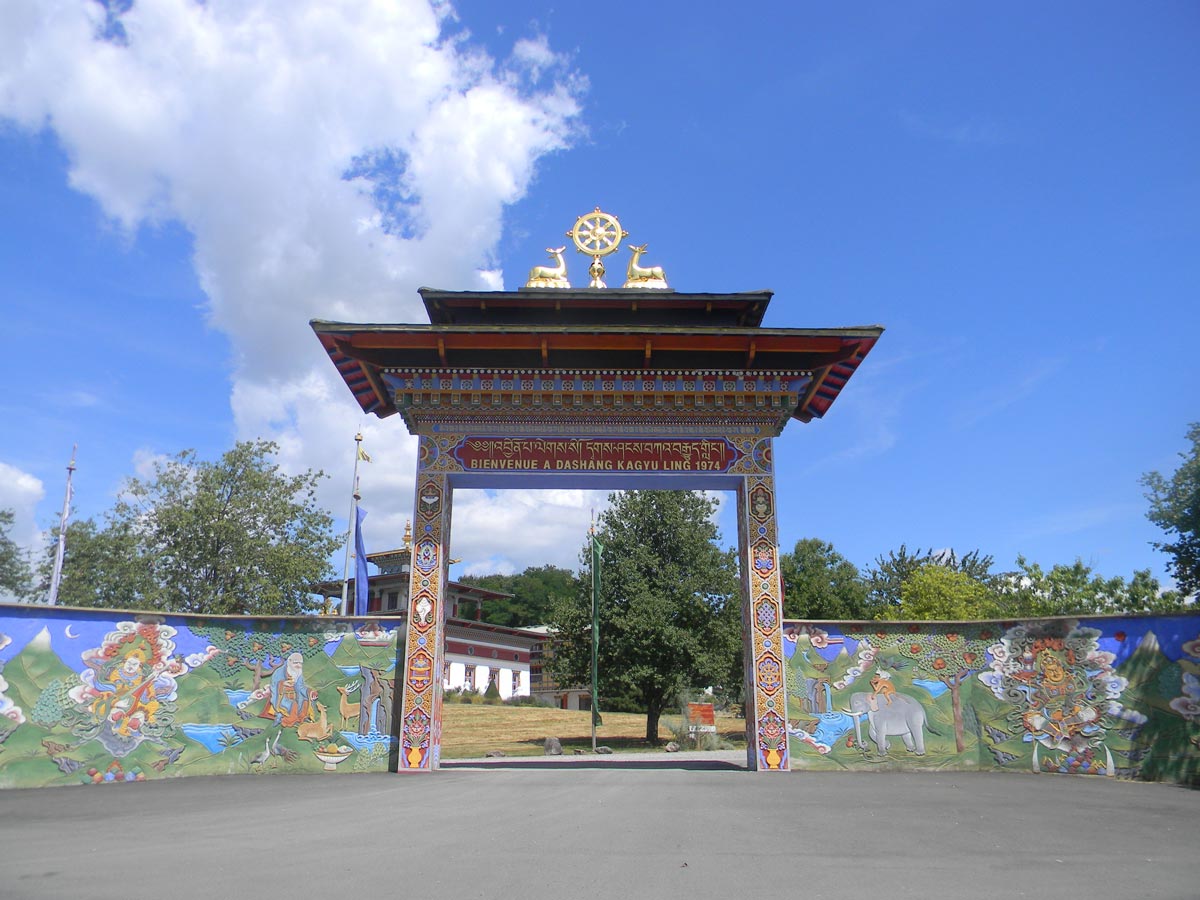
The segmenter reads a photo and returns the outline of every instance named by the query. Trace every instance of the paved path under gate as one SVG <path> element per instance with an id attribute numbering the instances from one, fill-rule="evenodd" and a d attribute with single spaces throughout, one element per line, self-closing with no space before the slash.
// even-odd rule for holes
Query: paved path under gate
<path id="1" fill-rule="evenodd" d="M 1043 777 L 997 774 L 750 774 L 734 764 L 735 756 L 704 754 L 700 759 L 644 756 L 451 764 L 437 774 L 185 778 L 135 784 L 0 791 L 0 896 L 7 898 L 165 898 L 181 900 L 379 897 L 424 899 L 577 900 L 581 898 L 862 898 L 1018 897 L 1197 898 L 1200 894 L 1200 791 L 1090 777 Z"/>

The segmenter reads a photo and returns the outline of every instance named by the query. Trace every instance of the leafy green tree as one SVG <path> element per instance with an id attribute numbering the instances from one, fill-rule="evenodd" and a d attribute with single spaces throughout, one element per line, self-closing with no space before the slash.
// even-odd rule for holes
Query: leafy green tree
<path id="1" fill-rule="evenodd" d="M 1032 618 L 1069 615 L 1091 615 L 1133 613 L 1168 613 L 1182 611 L 1185 607 L 1184 599 L 1179 593 L 1171 591 L 1163 592 L 1148 570 L 1137 570 L 1129 582 L 1120 577 L 1103 578 L 1078 559 L 1071 565 L 1057 564 L 1047 571 L 1019 556 L 1017 560 L 1018 571 L 997 581 L 998 616 L 1008 618 Z"/>
<path id="2" fill-rule="evenodd" d="M 322 473 L 309 470 L 297 476 L 284 475 L 271 458 L 278 448 L 268 441 L 240 442 L 214 462 L 199 460 L 191 450 L 156 465 L 151 479 L 130 478 L 101 528 L 88 519 L 69 527 L 59 602 L 65 605 L 94 606 L 219 614 L 296 614 L 310 611 L 313 605 L 306 586 L 329 576 L 328 559 L 339 544 L 329 513 L 316 505 L 315 490 Z M 52 563 L 52 554 L 43 565 L 44 575 Z"/>
<path id="3" fill-rule="evenodd" d="M 937 563 L 927 562 L 911 573 L 901 586 L 901 602 L 899 606 L 887 606 L 879 611 L 879 618 L 906 620 L 936 620 L 959 621 L 988 618 L 997 615 L 997 606 L 994 594 L 988 585 L 965 573 Z"/>
<path id="4" fill-rule="evenodd" d="M 140 608 L 147 598 L 155 593 L 150 567 L 145 563 L 132 522 L 111 520 L 108 527 L 100 527 L 90 518 L 70 522 L 67 527 L 66 548 L 58 599 L 60 605 L 111 608 Z M 48 552 L 39 566 L 37 586 L 30 594 L 32 600 L 44 599 L 48 593 L 58 535 L 58 527 L 52 530 Z"/>
<path id="5" fill-rule="evenodd" d="M 575 596 L 579 589 L 578 578 L 574 572 L 551 565 L 545 565 L 538 567 L 528 567 L 522 573 L 509 575 L 497 574 L 463 577 L 459 582 L 513 595 L 508 598 L 489 600 L 483 603 L 482 620 L 489 623 L 511 627 L 522 627 L 545 624 L 549 619 L 554 603 L 558 600 Z"/>
<path id="6" fill-rule="evenodd" d="M 8 509 L 0 509 L 0 594 L 10 594 L 14 596 L 23 596 L 29 589 L 30 572 L 26 558 L 17 543 L 9 536 L 14 523 L 14 512 Z"/>
<path id="7" fill-rule="evenodd" d="M 248 630 L 219 625 L 193 624 L 190 629 L 195 635 L 203 637 L 218 651 L 208 663 L 220 677 L 234 678 L 244 669 L 252 673 L 251 690 L 258 690 L 264 677 L 269 676 L 284 663 L 289 653 L 298 652 L 308 659 L 324 653 L 325 643 L 318 635 L 282 632 L 276 633 L 264 628 Z"/>
<path id="8" fill-rule="evenodd" d="M 903 543 L 898 551 L 889 551 L 888 557 L 878 556 L 873 568 L 868 569 L 865 575 L 868 588 L 867 607 L 874 618 L 886 619 L 899 618 L 892 610 L 903 603 L 902 590 L 904 583 L 928 564 L 935 564 L 950 571 L 961 573 L 985 586 L 990 586 L 997 577 L 991 571 L 993 558 L 975 549 L 960 557 L 953 549 L 941 551 L 927 550 L 910 553 Z"/>
<path id="9" fill-rule="evenodd" d="M 1147 517 L 1175 539 L 1168 542 L 1156 542 L 1153 546 L 1169 555 L 1168 569 L 1185 595 L 1200 594 L 1200 422 L 1194 422 L 1188 427 L 1187 438 L 1191 443 L 1191 451 L 1179 453 L 1183 462 L 1169 479 L 1156 472 L 1146 473 L 1140 482 L 1147 488 L 1146 498 L 1152 503 Z"/>
<path id="10" fill-rule="evenodd" d="M 788 619 L 819 620 L 851 620 L 864 618 L 867 614 L 867 587 L 856 566 L 835 550 L 832 544 L 812 537 L 798 540 L 792 552 L 781 554 L 780 570 L 783 581 L 784 617 Z"/>
<path id="11" fill-rule="evenodd" d="M 48 728 L 52 727 L 60 723 L 74 705 L 69 696 L 69 690 L 80 682 L 78 678 L 73 676 L 71 684 L 66 683 L 61 679 L 53 679 L 40 694 L 30 715 L 31 721 Z"/>
<path id="12" fill-rule="evenodd" d="M 603 548 L 600 608 L 599 694 L 603 697 L 629 698 L 647 712 L 646 741 L 657 743 L 660 715 L 684 688 L 718 685 L 735 671 L 741 644 L 740 597 L 735 553 L 717 546 L 720 536 L 712 520 L 716 502 L 694 492 L 644 491 L 609 495 L 609 508 L 599 517 L 598 536 Z M 590 683 L 591 647 L 591 603 L 589 579 L 582 579 L 579 591 L 555 604 L 550 624 L 558 637 L 550 664 L 552 676 L 561 684 Z M 588 557 L 589 545 L 584 546 L 583 559 Z"/>

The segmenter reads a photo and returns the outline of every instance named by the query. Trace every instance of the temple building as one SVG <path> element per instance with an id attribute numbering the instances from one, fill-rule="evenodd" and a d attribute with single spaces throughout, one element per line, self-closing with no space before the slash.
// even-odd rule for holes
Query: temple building
<path id="1" fill-rule="evenodd" d="M 443 689 L 457 691 L 466 688 L 482 694 L 494 683 L 502 699 L 531 695 L 531 657 L 541 682 L 540 650 L 546 641 L 545 632 L 490 624 L 482 621 L 484 604 L 510 595 L 476 586 L 451 581 L 448 585 L 446 652 L 443 670 Z M 405 532 L 403 548 L 366 555 L 367 560 L 378 572 L 368 576 L 368 615 L 404 620 L 408 609 L 412 549 L 411 526 Z M 313 585 L 312 592 L 337 605 L 342 598 L 342 582 L 338 580 Z M 356 583 L 352 576 L 347 583 L 347 596 L 355 597 Z M 552 690 L 547 701 L 562 705 Z M 403 630 L 403 621 L 396 625 Z"/>

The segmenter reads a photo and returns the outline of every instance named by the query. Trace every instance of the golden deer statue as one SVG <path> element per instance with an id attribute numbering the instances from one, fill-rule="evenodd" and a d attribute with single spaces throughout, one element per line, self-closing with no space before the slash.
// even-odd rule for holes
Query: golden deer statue
<path id="1" fill-rule="evenodd" d="M 557 248 L 546 248 L 546 252 L 556 261 L 556 266 L 534 266 L 530 271 L 525 288 L 571 288 L 566 276 L 566 266 L 563 256 L 565 246 Z"/>
<path id="2" fill-rule="evenodd" d="M 666 289 L 668 287 L 663 269 L 659 266 L 643 267 L 639 264 L 640 258 L 645 251 L 648 245 L 626 245 L 632 254 L 627 270 L 627 279 L 623 287 L 627 289 L 632 288 Z"/>

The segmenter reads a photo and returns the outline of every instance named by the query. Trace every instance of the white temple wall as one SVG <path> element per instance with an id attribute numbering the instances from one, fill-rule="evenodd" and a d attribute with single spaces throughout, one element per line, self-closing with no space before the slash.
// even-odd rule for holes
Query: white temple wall
<path id="1" fill-rule="evenodd" d="M 477 658 L 448 655 L 448 675 L 444 680 L 444 688 L 448 690 L 459 690 L 467 685 L 467 668 L 473 666 L 474 672 L 469 689 L 481 694 L 486 691 L 493 668 L 498 671 L 498 689 L 502 699 L 507 700 L 513 696 L 513 678 L 515 673 L 517 684 L 517 696 L 528 696 L 530 691 L 529 671 L 527 665 L 523 666 L 519 663 L 511 663 L 499 666 L 482 664 Z"/>

